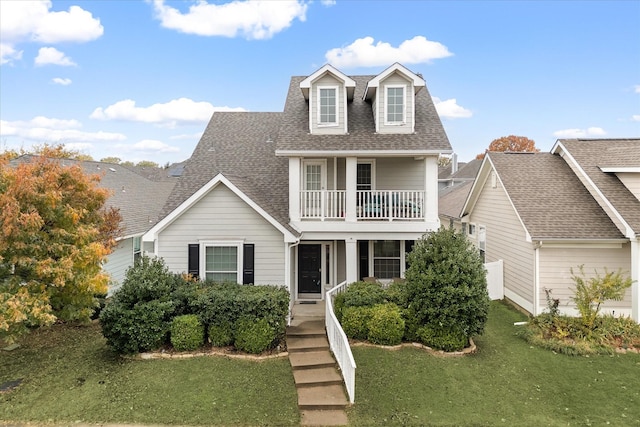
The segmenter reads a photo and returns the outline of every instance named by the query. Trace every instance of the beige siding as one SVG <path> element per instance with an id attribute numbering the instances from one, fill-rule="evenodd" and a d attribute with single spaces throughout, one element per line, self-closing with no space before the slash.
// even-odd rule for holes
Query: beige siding
<path id="1" fill-rule="evenodd" d="M 282 234 L 224 185 L 220 184 L 160 233 L 158 239 L 158 255 L 164 259 L 169 269 L 175 272 L 186 272 L 188 257 L 187 255 L 188 245 L 204 240 L 238 240 L 255 244 L 255 274 L 256 284 L 266 284 L 285 285 L 284 239 Z"/>
<path id="2" fill-rule="evenodd" d="M 476 224 L 476 236 L 478 227 L 483 224 L 486 228 L 486 262 L 492 262 L 500 259 L 504 260 L 504 278 L 505 296 L 509 297 L 511 292 L 515 297 L 514 302 L 518 303 L 528 310 L 533 310 L 534 278 L 534 254 L 532 242 L 526 242 L 526 232 L 510 202 L 504 189 L 498 180 L 496 188 L 492 188 L 490 177 L 482 187 L 480 196 L 467 222 Z"/>
<path id="3" fill-rule="evenodd" d="M 621 269 L 629 275 L 631 264 L 630 246 L 627 242 L 620 248 L 589 248 L 586 243 L 584 248 L 563 248 L 543 245 L 540 250 L 540 306 L 543 310 L 547 306 L 545 288 L 551 290 L 552 297 L 560 300 L 559 308 L 568 314 L 575 314 L 574 310 L 575 306 L 571 298 L 574 294 L 575 285 L 572 279 L 571 271 L 573 267 L 574 273 L 578 273 L 580 264 L 584 266 L 584 272 L 587 277 L 593 277 L 595 271 L 603 275 L 605 267 L 610 271 Z M 631 305 L 631 289 L 629 289 L 624 300 L 607 302 L 603 307 L 603 311 L 616 310 L 628 310 L 630 315 Z"/>
<path id="4" fill-rule="evenodd" d="M 413 129 L 415 96 L 412 83 L 399 74 L 393 73 L 381 82 L 376 94 L 376 98 L 377 114 L 378 132 L 383 133 L 412 133 Z M 386 125 L 386 110 L 385 108 L 386 86 L 405 85 L 405 123 L 402 125 Z"/>
<path id="5" fill-rule="evenodd" d="M 640 173 L 616 173 L 617 177 L 638 200 L 640 200 Z"/>
<path id="6" fill-rule="evenodd" d="M 425 165 L 423 160 L 416 160 L 412 158 L 381 158 L 376 160 L 376 189 L 381 190 L 416 190 L 423 191 L 425 179 Z"/>
<path id="7" fill-rule="evenodd" d="M 110 274 L 113 285 L 110 286 L 109 293 L 111 293 L 119 287 L 124 279 L 126 271 L 133 263 L 133 237 L 119 241 L 114 251 L 109 256 L 107 261 L 103 267 L 104 271 Z"/>
<path id="8" fill-rule="evenodd" d="M 344 108 L 345 102 L 344 84 L 330 75 L 325 75 L 316 81 L 312 86 L 309 93 L 310 93 L 309 109 L 311 116 L 311 121 L 312 125 L 311 132 L 314 134 L 344 134 L 346 130 L 345 125 L 345 112 Z M 337 87 L 336 99 L 337 105 L 337 116 L 338 126 L 318 126 L 318 88 L 324 86 Z"/>

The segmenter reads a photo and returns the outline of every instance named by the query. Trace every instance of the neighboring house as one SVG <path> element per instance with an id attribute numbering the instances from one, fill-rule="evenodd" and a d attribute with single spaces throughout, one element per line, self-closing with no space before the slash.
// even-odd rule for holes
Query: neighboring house
<path id="1" fill-rule="evenodd" d="M 560 299 L 560 309 L 569 314 L 577 314 L 572 300 L 574 283 L 571 278 L 571 268 L 576 274 L 581 264 L 589 277 L 597 270 L 600 274 L 621 269 L 635 281 L 623 301 L 610 301 L 604 304 L 604 311 L 633 316 L 636 321 L 640 321 L 640 183 L 640 139 L 568 139 L 557 141 L 550 153 L 487 153 L 461 214 L 468 233 L 484 253 L 487 262 L 504 260 L 504 296 L 532 314 L 541 314 L 547 306 L 545 290 L 550 290 L 552 298 Z"/>
<path id="2" fill-rule="evenodd" d="M 404 275 L 406 254 L 415 240 L 438 228 L 438 156 L 451 153 L 451 147 L 422 77 L 399 64 L 394 64 L 378 75 L 348 76 L 328 64 L 308 76 L 292 77 L 283 112 L 215 112 L 165 207 L 160 220 L 143 237 L 145 244 L 175 272 L 188 272 L 201 278 L 267 285 L 284 285 L 290 290 L 292 299 L 324 299 L 324 291 L 344 281 L 352 282 L 372 275 L 385 282 Z"/>
<path id="3" fill-rule="evenodd" d="M 82 161 L 66 159 L 59 159 L 63 165 L 71 165 L 80 164 L 87 174 L 97 174 L 101 176 L 99 187 L 110 189 L 112 193 L 105 204 L 119 209 L 122 219 L 122 235 L 117 238 L 117 245 L 108 257 L 103 269 L 111 275 L 111 283 L 109 287 L 109 295 L 119 288 L 127 270 L 141 253 L 141 236 L 152 225 L 157 222 L 159 214 L 177 180 L 162 169 L 145 171 L 137 168 L 116 164 L 93 161 Z M 16 165 L 30 160 L 31 155 L 24 155 L 10 161 L 10 164 Z"/>
<path id="4" fill-rule="evenodd" d="M 462 231 L 462 220 L 460 215 L 468 194 L 474 181 L 483 160 L 475 159 L 467 163 L 461 163 L 459 168 L 451 168 L 455 171 L 450 174 L 440 174 L 439 183 L 439 217 L 442 225 L 452 227 L 458 231 Z"/>

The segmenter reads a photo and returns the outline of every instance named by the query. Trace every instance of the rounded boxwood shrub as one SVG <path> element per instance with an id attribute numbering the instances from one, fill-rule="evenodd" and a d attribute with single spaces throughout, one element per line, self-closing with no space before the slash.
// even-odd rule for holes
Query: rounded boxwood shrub
<path id="1" fill-rule="evenodd" d="M 271 344 L 276 340 L 277 336 L 276 332 L 266 318 L 257 319 L 250 317 L 242 317 L 236 322 L 235 339 L 234 345 L 237 349 L 252 354 L 258 354 L 270 348 Z"/>
<path id="2" fill-rule="evenodd" d="M 234 340 L 233 334 L 233 330 L 232 326 L 228 323 L 223 323 L 221 324 L 213 324 L 208 327 L 208 339 L 212 346 L 217 347 L 222 347 L 232 345 Z"/>
<path id="3" fill-rule="evenodd" d="M 197 316 L 192 314 L 188 314 L 175 317 L 171 323 L 170 336 L 171 343 L 175 350 L 182 351 L 192 351 L 202 346 L 204 342 L 204 326 L 199 320 Z"/>
<path id="4" fill-rule="evenodd" d="M 447 328 L 431 325 L 425 325 L 418 328 L 417 333 L 421 343 L 431 348 L 448 352 L 461 351 L 469 342 L 467 336 L 460 330 L 456 328 Z"/>
<path id="5" fill-rule="evenodd" d="M 399 307 L 391 303 L 386 304 L 380 304 L 373 307 L 370 312 L 370 318 L 368 322 L 368 340 L 374 344 L 389 345 L 397 345 L 401 343 L 404 334 L 405 324 L 400 311 Z"/>
<path id="6" fill-rule="evenodd" d="M 364 340 L 367 339 L 369 331 L 368 329 L 368 325 L 371 315 L 373 307 L 365 306 L 357 306 L 353 307 L 345 307 L 342 312 L 342 327 L 347 337 L 351 338 Z"/>
<path id="7" fill-rule="evenodd" d="M 409 267 L 406 271 L 406 295 L 409 308 L 415 313 L 419 325 L 441 325 L 446 329 L 458 328 L 466 337 L 482 334 L 487 319 L 490 303 L 487 289 L 485 269 L 478 250 L 464 235 L 452 229 L 443 227 L 416 242 L 412 251 L 408 255 Z"/>

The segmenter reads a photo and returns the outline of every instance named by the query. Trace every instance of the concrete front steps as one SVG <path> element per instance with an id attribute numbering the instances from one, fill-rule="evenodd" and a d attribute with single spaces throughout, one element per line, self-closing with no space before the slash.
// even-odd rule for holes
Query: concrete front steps
<path id="1" fill-rule="evenodd" d="M 301 321 L 287 329 L 287 347 L 298 394 L 298 404 L 301 414 L 301 422 L 303 426 L 346 426 L 348 422 L 345 410 L 349 403 L 346 397 L 342 378 L 337 369 L 337 365 L 330 351 L 323 320 L 312 319 Z"/>

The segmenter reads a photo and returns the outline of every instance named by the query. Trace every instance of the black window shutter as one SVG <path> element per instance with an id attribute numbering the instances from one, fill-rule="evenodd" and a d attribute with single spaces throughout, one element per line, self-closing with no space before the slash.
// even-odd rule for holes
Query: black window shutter
<path id="1" fill-rule="evenodd" d="M 199 253 L 199 244 L 188 244 L 188 273 L 192 276 L 197 279 L 199 276 L 200 269 L 199 262 L 200 258 Z"/>
<path id="2" fill-rule="evenodd" d="M 254 266 L 255 262 L 254 258 L 255 254 L 255 244 L 244 244 L 243 249 L 243 284 L 255 284 Z"/>
<path id="3" fill-rule="evenodd" d="M 369 277 L 369 241 L 363 240 L 365 241 L 358 241 L 359 262 L 359 266 L 360 280 L 363 280 L 364 277 Z"/>

